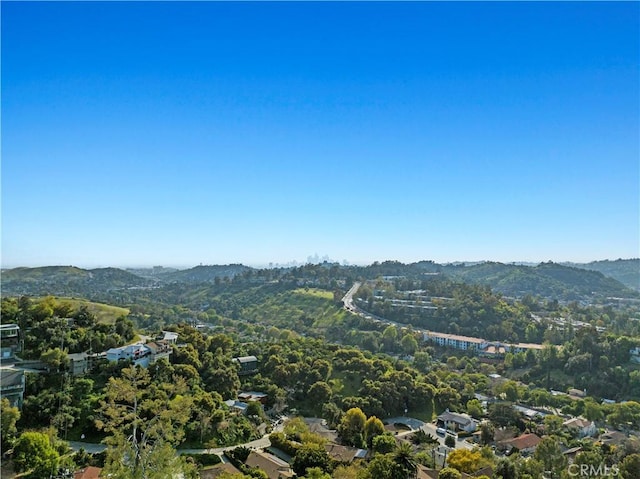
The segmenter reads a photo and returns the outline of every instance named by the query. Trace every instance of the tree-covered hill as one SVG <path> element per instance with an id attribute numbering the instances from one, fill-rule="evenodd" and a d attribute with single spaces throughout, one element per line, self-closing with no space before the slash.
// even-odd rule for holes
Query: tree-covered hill
<path id="1" fill-rule="evenodd" d="M 322 290 L 305 288 L 296 288 L 283 290 L 275 294 L 265 295 L 257 301 L 249 303 L 239 311 L 238 317 L 251 322 L 282 328 L 291 329 L 306 334 L 317 335 L 320 331 L 326 336 L 326 331 L 343 325 L 346 318 L 353 316 L 342 308 L 339 302 L 340 294 L 336 297 L 330 292 Z"/>
<path id="2" fill-rule="evenodd" d="M 36 268 L 18 268 L 2 272 L 2 292 L 4 296 L 21 295 L 39 296 L 49 294 L 64 296 L 79 296 L 94 300 L 125 304 L 135 301 L 141 293 L 150 300 L 165 302 L 165 296 L 190 296 L 198 295 L 203 305 L 209 293 L 200 291 L 208 286 L 225 289 L 244 290 L 247 286 L 278 282 L 280 283 L 315 286 L 332 289 L 347 286 L 358 280 L 386 277 L 422 279 L 440 276 L 459 282 L 490 286 L 495 292 L 514 297 L 535 296 L 562 301 L 595 300 L 610 297 L 639 298 L 640 293 L 605 273 L 625 276 L 627 285 L 632 281 L 634 267 L 640 260 L 620 260 L 615 262 L 598 262 L 589 264 L 604 271 L 549 262 L 537 266 L 491 262 L 468 264 L 439 264 L 432 261 L 423 261 L 407 264 L 396 261 L 376 262 L 367 266 L 347 266 L 336 264 L 309 264 L 294 268 L 256 269 L 240 264 L 218 265 L 202 265 L 189 269 L 170 272 L 144 278 L 123 270 L 112 268 L 86 270 L 70 266 L 60 266 Z M 150 287 L 166 285 L 149 295 L 138 292 Z M 192 288 L 198 289 L 197 295 Z"/>
<path id="3" fill-rule="evenodd" d="M 166 282 L 206 283 L 227 278 L 231 279 L 251 269 L 250 267 L 239 264 L 230 264 L 228 265 L 201 265 L 185 270 L 176 271 L 162 276 L 162 280 Z"/>
<path id="4" fill-rule="evenodd" d="M 571 266 L 583 269 L 598 271 L 605 275 L 615 279 L 630 288 L 640 291 L 640 258 L 633 259 L 620 259 L 613 261 L 610 260 L 596 261 L 584 264 L 568 264 Z"/>
<path id="5" fill-rule="evenodd" d="M 508 296 L 521 297 L 527 295 L 531 295 L 568 301 L 614 296 L 631 297 L 637 297 L 639 294 L 618 281 L 599 272 L 567 266 L 550 262 L 532 266 L 488 262 L 470 266 L 462 265 L 448 265 L 443 268 L 444 274 L 458 281 L 470 283 L 490 285 L 493 290 Z"/>
<path id="6" fill-rule="evenodd" d="M 79 296 L 90 297 L 95 293 L 103 293 L 109 291 L 121 289 L 149 287 L 153 285 L 153 282 L 117 268 L 102 268 L 87 270 L 72 266 L 49 266 L 34 268 L 18 268 L 2 271 L 1 282 L 3 296 L 28 295 L 41 296 L 50 294 L 60 296 Z"/>
<path id="7" fill-rule="evenodd" d="M 440 264 L 430 261 L 422 261 L 409 264 L 393 261 L 377 262 L 365 267 L 354 267 L 353 272 L 356 276 L 371 279 L 379 277 L 406 277 L 412 279 L 418 279 L 436 275 L 441 275 L 458 282 L 487 285 L 495 291 L 508 296 L 521 297 L 529 295 L 568 301 L 596 299 L 613 296 L 620 297 L 638 297 L 637 290 L 632 289 L 634 274 L 637 282 L 639 260 L 620 260 L 615 262 L 597 262 L 586 265 L 569 265 L 550 262 L 537 265 L 509 264 L 494 262 Z"/>

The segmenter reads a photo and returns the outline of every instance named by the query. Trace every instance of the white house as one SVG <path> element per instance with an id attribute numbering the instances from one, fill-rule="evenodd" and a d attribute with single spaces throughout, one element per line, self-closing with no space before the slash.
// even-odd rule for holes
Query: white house
<path id="1" fill-rule="evenodd" d="M 454 431 L 458 431 L 462 430 L 468 432 L 473 432 L 476 428 L 476 422 L 469 415 L 450 412 L 448 408 L 444 413 L 440 414 L 437 419 L 437 426 Z"/>
<path id="2" fill-rule="evenodd" d="M 135 362 L 145 357 L 150 354 L 149 348 L 146 345 L 138 343 L 107 350 L 107 361 L 132 360 Z"/>
<path id="3" fill-rule="evenodd" d="M 162 340 L 168 343 L 172 344 L 176 344 L 178 337 L 178 333 L 169 331 L 162 331 L 163 335 Z"/>
<path id="4" fill-rule="evenodd" d="M 163 340 L 160 340 L 146 344 L 138 343 L 116 348 L 109 349 L 106 353 L 107 361 L 131 360 L 136 365 L 147 367 L 162 358 L 169 358 L 173 351 L 171 345 Z"/>
<path id="5" fill-rule="evenodd" d="M 597 428 L 594 422 L 581 417 L 576 417 L 563 422 L 563 425 L 569 429 L 576 434 L 579 438 L 588 437 L 594 437 L 597 433 Z"/>

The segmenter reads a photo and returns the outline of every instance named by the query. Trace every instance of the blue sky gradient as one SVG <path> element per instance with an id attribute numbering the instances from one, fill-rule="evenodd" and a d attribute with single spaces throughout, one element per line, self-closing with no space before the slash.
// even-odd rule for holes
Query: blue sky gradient
<path id="1" fill-rule="evenodd" d="M 638 257 L 640 240 L 640 97 L 640 3 L 464 3 L 357 3 L 2 2 L 2 267 L 66 264 L 82 266 L 185 266 L 237 262 L 253 265 L 303 260 L 314 253 L 357 264 L 393 258 L 405 262 L 421 260 L 576 261 Z"/>

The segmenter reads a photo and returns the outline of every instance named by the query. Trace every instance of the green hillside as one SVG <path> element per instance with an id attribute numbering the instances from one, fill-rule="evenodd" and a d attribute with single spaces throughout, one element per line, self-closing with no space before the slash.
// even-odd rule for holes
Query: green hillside
<path id="1" fill-rule="evenodd" d="M 217 279 L 232 278 L 244 272 L 253 269 L 240 264 L 230 264 L 228 265 L 200 265 L 190 269 L 177 271 L 162 275 L 162 280 L 166 282 L 177 282 L 198 283 L 213 282 Z"/>
<path id="2" fill-rule="evenodd" d="M 75 298 L 57 297 L 55 299 L 60 302 L 69 304 L 76 311 L 82 307 L 86 307 L 88 311 L 96 316 L 99 323 L 108 324 L 114 324 L 117 318 L 123 316 L 127 316 L 130 311 L 129 309 Z"/>
<path id="3" fill-rule="evenodd" d="M 89 271 L 73 266 L 46 266 L 44 267 L 37 267 L 33 268 L 21 267 L 2 271 L 2 279 L 3 283 L 12 281 L 35 282 L 63 280 L 67 280 L 71 278 L 87 278 Z"/>
<path id="4" fill-rule="evenodd" d="M 528 294 L 565 300 L 577 300 L 598 297 L 618 296 L 627 297 L 637 297 L 639 294 L 618 281 L 599 272 L 567 266 L 555 263 L 542 263 L 536 266 L 529 266 L 488 262 L 469 266 L 461 265 L 444 267 L 445 274 L 459 281 L 480 284 L 486 284 L 496 291 L 508 296 L 521 297 Z"/>
<path id="5" fill-rule="evenodd" d="M 640 259 L 636 258 L 634 259 L 619 259 L 614 261 L 608 260 L 600 261 L 596 261 L 584 264 L 571 264 L 571 266 L 578 268 L 596 271 L 600 272 L 605 275 L 615 279 L 630 288 L 640 291 Z"/>
<path id="6" fill-rule="evenodd" d="M 153 282 L 117 268 L 102 268 L 87 270 L 71 266 L 48 266 L 33 268 L 18 268 L 2 271 L 1 282 L 3 296 L 11 296 L 22 295 L 39 296 L 48 295 L 89 297 L 93 294 L 122 289 L 147 287 L 152 286 Z"/>
<path id="7" fill-rule="evenodd" d="M 299 288 L 280 292 L 276 294 L 266 296 L 260 301 L 249 305 L 241 310 L 240 317 L 248 321 L 281 328 L 291 329 L 299 332 L 325 330 L 332 325 L 341 324 L 349 314 L 341 306 L 333 301 L 333 294 L 324 290 Z"/>

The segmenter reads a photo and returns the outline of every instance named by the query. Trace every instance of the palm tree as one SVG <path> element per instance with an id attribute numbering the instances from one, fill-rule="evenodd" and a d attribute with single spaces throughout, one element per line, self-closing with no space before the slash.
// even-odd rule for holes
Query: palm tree
<path id="1" fill-rule="evenodd" d="M 411 479 L 416 477 L 417 473 L 417 464 L 412 446 L 406 442 L 401 442 L 393 453 L 393 460 L 397 467 L 397 474 L 394 474 L 394 479 Z"/>

